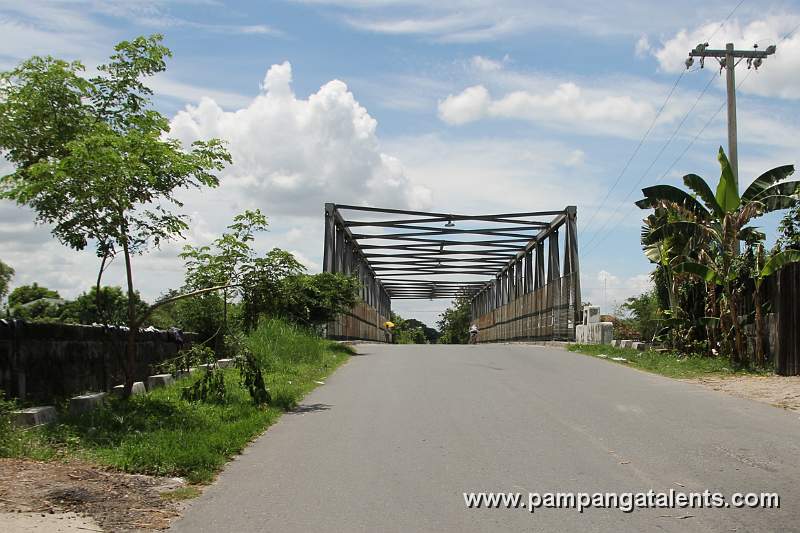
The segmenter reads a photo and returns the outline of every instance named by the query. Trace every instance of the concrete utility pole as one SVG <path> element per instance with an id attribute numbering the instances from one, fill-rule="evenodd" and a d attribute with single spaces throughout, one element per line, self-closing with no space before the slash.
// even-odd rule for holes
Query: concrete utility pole
<path id="1" fill-rule="evenodd" d="M 689 52 L 689 57 L 685 63 L 687 69 L 691 67 L 694 61 L 694 57 L 699 57 L 702 69 L 706 57 L 712 57 L 718 60 L 721 68 L 726 68 L 728 127 L 728 156 L 737 189 L 739 184 L 736 114 L 735 83 L 735 67 L 739 63 L 735 60 L 747 59 L 747 67 L 757 69 L 762 65 L 762 60 L 776 51 L 776 45 L 770 45 L 763 51 L 758 51 L 758 44 L 754 45 L 753 50 L 735 50 L 733 43 L 728 43 L 725 49 L 708 49 L 708 43 L 701 43 Z"/>

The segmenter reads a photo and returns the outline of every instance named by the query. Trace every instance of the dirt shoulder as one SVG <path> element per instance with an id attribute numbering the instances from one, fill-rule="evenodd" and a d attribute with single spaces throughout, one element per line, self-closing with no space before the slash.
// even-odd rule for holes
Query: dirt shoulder
<path id="1" fill-rule="evenodd" d="M 739 376 L 723 377 L 711 376 L 682 380 L 687 382 L 699 384 L 709 388 L 737 396 L 765 403 L 782 408 L 800 412 L 800 376 L 784 376 L 771 375 L 767 376 Z"/>
<path id="2" fill-rule="evenodd" d="M 78 463 L 42 462 L 14 459 L 0 459 L 0 531 L 130 531 L 166 529 L 172 519 L 178 516 L 181 504 L 164 497 L 160 494 L 183 486 L 182 480 L 127 474 L 103 470 L 94 466 Z"/>

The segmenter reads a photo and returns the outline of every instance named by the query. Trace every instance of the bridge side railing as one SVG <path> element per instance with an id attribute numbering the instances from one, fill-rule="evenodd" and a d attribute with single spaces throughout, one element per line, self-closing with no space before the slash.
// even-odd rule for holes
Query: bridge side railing
<path id="1" fill-rule="evenodd" d="M 578 307 L 572 298 L 561 299 L 561 295 L 568 295 L 577 278 L 577 274 L 569 274 L 549 283 L 531 293 L 525 294 L 512 302 L 491 310 L 477 317 L 476 323 L 480 331 L 479 342 L 524 341 L 560 340 L 569 341 L 575 339 L 575 312 Z"/>
<path id="2" fill-rule="evenodd" d="M 325 226 L 323 271 L 357 276 L 361 285 L 361 300 L 350 311 L 340 315 L 326 326 L 326 336 L 331 339 L 344 340 L 366 340 L 376 342 L 388 342 L 390 338 L 389 331 L 383 326 L 391 314 L 391 301 L 386 290 L 381 283 L 338 212 L 335 205 L 328 203 L 325 207 Z"/>
<path id="3" fill-rule="evenodd" d="M 581 321 L 581 298 L 577 240 L 576 207 L 569 207 L 538 235 L 498 273 L 495 279 L 487 283 L 471 300 L 471 319 L 480 329 L 479 342 L 538 340 L 556 340 L 575 341 L 575 326 Z M 561 241 L 563 241 L 563 272 L 560 261 Z"/>

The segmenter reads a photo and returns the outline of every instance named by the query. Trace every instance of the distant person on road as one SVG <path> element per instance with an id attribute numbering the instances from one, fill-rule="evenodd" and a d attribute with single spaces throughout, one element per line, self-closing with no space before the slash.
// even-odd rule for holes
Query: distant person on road
<path id="1" fill-rule="evenodd" d="M 479 329 L 476 324 L 472 324 L 470 327 L 469 332 L 469 344 L 477 344 Z"/>
<path id="2" fill-rule="evenodd" d="M 387 320 L 384 324 L 386 340 L 386 343 L 390 344 L 393 343 L 393 337 L 392 332 L 395 325 L 393 322 Z"/>

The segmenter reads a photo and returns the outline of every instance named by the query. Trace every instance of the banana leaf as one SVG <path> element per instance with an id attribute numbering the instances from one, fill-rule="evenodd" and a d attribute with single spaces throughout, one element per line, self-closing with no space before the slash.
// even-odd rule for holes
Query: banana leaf
<path id="1" fill-rule="evenodd" d="M 747 202 L 758 198 L 763 192 L 774 184 L 779 182 L 787 178 L 794 173 L 794 165 L 785 165 L 771 169 L 764 173 L 751 183 L 742 195 L 742 201 Z"/>

